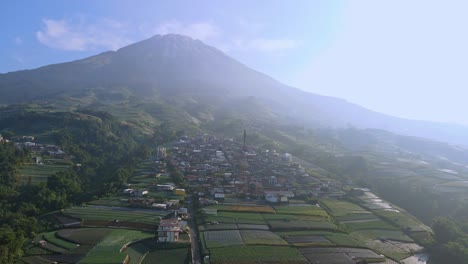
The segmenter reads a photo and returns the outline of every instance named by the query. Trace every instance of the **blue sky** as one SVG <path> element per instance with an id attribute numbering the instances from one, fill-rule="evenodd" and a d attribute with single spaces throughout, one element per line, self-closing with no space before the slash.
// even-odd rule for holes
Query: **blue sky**
<path id="1" fill-rule="evenodd" d="M 465 14 L 468 7 L 467 1 L 397 0 L 287 1 L 260 0 L 254 1 L 239 0 L 207 1 L 150 1 L 136 0 L 132 1 L 102 0 L 60 1 L 44 0 L 40 1 L 9 0 L 0 2 L 0 73 L 35 68 L 45 65 L 79 59 L 108 50 L 113 50 L 156 34 L 177 33 L 187 35 L 217 47 L 236 59 L 289 85 L 320 94 L 340 97 L 377 111 L 401 117 L 458 123 L 468 125 L 468 103 L 468 75 L 464 72 L 468 63 L 468 41 L 467 32 L 468 18 Z"/>

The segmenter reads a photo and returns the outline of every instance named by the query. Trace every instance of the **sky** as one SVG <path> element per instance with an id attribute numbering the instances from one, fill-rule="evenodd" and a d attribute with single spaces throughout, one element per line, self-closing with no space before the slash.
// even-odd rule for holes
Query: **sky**
<path id="1" fill-rule="evenodd" d="M 468 103 L 468 76 L 465 72 L 468 61 L 468 15 L 468 1 L 398 0 L 296 0 L 292 1 L 266 0 L 225 0 L 221 1 L 187 0 L 150 1 L 138 0 L 83 0 L 77 1 L 55 0 L 6 0 L 0 2 L 0 73 L 35 68 L 46 65 L 79 59 L 109 50 L 113 50 L 158 34 L 176 33 L 190 36 L 218 48 L 237 60 L 286 84 L 314 93 L 342 98 L 376 111 L 400 117 L 415 119 L 456 123 L 468 125 Z"/>

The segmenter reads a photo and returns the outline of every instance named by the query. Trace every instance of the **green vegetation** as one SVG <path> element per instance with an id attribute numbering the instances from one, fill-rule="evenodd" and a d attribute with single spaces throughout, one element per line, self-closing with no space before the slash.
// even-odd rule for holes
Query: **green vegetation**
<path id="1" fill-rule="evenodd" d="M 269 231 L 253 230 L 241 230 L 240 232 L 242 239 L 243 242 L 248 245 L 288 245 L 288 243 L 282 239 L 282 238 L 275 234 Z"/>
<path id="2" fill-rule="evenodd" d="M 218 231 L 207 231 L 203 232 L 203 234 L 204 240 L 206 244 L 206 247 L 210 249 L 218 247 L 227 247 L 239 245 L 243 245 L 243 241 L 240 232 L 237 230 L 220 230 Z"/>
<path id="3" fill-rule="evenodd" d="M 245 246 L 235 246 L 210 249 L 210 263 L 216 264 L 237 263 L 241 264 L 254 263 L 285 263 L 304 264 L 308 263 L 296 248 L 284 246 L 258 246 L 249 245 Z"/>
<path id="4" fill-rule="evenodd" d="M 91 251 L 80 263 L 85 264 L 92 264 L 121 263 L 126 258 L 126 254 L 121 252 L 124 245 L 130 242 L 151 237 L 155 236 L 153 234 L 139 231 L 119 229 L 114 230 L 95 246 Z"/>
<path id="5" fill-rule="evenodd" d="M 63 211 L 64 214 L 74 218 L 85 220 L 92 220 L 115 221 L 115 220 L 122 221 L 135 222 L 140 223 L 155 224 L 159 223 L 160 217 L 164 216 L 168 213 L 157 211 L 147 211 L 136 209 L 120 210 L 110 207 L 100 207 L 87 206 L 85 207 L 76 207 L 68 208 Z"/>
<path id="6" fill-rule="evenodd" d="M 326 211 L 319 207 L 315 206 L 276 206 L 275 209 L 278 214 L 291 214 L 306 215 L 313 216 L 328 217 L 328 213 Z"/>

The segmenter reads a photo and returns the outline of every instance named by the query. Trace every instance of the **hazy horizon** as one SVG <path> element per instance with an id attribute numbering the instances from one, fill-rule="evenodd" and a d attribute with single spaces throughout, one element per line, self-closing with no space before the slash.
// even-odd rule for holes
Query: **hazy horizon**
<path id="1" fill-rule="evenodd" d="M 29 9 L 15 3 L 2 3 L 2 9 L 7 11 L 1 26 L 4 41 L 0 43 L 0 54 L 5 59 L 0 62 L 0 72 L 3 73 L 84 58 L 108 50 L 114 50 L 157 34 L 177 33 L 190 36 L 222 50 L 235 59 L 284 83 L 314 93 L 341 98 L 375 111 L 399 117 L 422 120 L 456 123 L 468 125 L 468 119 L 463 115 L 468 107 L 464 106 L 465 93 L 462 87 L 468 83 L 461 70 L 468 55 L 464 49 L 467 39 L 461 35 L 466 19 L 462 14 L 467 4 L 460 1 L 452 1 L 444 4 L 433 1 L 414 1 L 410 3 L 401 1 L 360 2 L 342 1 L 301 1 L 291 5 L 279 1 L 250 3 L 246 1 L 215 3 L 204 1 L 194 3 L 179 1 L 166 1 L 160 2 L 140 1 L 137 5 L 129 1 L 72 2 L 46 1 L 40 3 L 28 2 Z"/>

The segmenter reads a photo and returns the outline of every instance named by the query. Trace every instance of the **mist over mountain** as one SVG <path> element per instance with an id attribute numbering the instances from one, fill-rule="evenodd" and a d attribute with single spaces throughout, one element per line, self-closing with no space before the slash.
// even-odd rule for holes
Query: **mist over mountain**
<path id="1" fill-rule="evenodd" d="M 468 145 L 468 128 L 460 125 L 402 119 L 372 111 L 342 99 L 313 94 L 283 84 L 266 75 L 252 69 L 228 56 L 219 50 L 185 36 L 171 34 L 162 36 L 158 35 L 148 39 L 125 47 L 80 60 L 46 66 L 36 69 L 0 74 L 0 104 L 41 103 L 52 101 L 77 100 L 81 108 L 105 101 L 116 104 L 137 98 L 146 102 L 163 102 L 174 107 L 184 108 L 181 112 L 194 122 L 221 119 L 228 113 L 237 113 L 247 120 L 267 120 L 279 124 L 291 124 L 303 126 L 377 128 L 401 134 L 427 138 L 459 144 Z M 399 102 L 394 102 L 397 108 Z"/>

